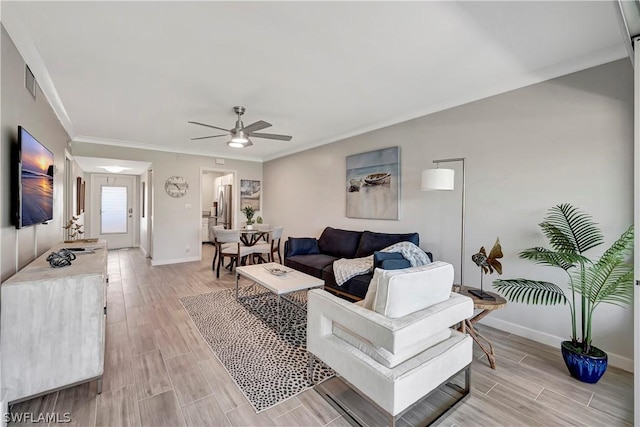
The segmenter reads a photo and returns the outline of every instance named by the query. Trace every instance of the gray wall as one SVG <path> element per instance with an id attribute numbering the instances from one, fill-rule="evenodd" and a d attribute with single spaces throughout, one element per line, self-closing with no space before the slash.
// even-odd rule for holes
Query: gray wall
<path id="1" fill-rule="evenodd" d="M 489 249 L 499 235 L 505 255 L 503 261 L 505 278 L 528 277 L 567 283 L 563 274 L 519 260 L 517 254 L 526 247 L 547 244 L 537 225 L 551 206 L 568 201 L 591 214 L 602 227 L 608 246 L 633 222 L 633 82 L 631 65 L 625 59 L 427 116 L 265 163 L 264 168 L 264 208 L 271 224 L 283 224 L 288 236 L 318 236 L 325 226 L 388 232 L 420 232 L 422 249 L 433 251 L 436 258 L 452 263 L 459 271 L 460 259 L 460 173 L 456 192 L 420 192 L 421 170 L 432 167 L 435 159 L 462 157 L 467 159 L 467 210 L 464 273 L 466 285 L 479 286 L 479 271 L 470 258 L 483 245 Z M 345 156 L 396 145 L 401 149 L 401 216 L 399 221 L 364 220 L 345 218 Z M 554 345 L 571 333 L 568 307 L 527 306 L 511 303 L 507 307 L 486 317 L 487 324 Z M 630 309 L 602 306 L 596 314 L 594 329 L 595 344 L 610 352 L 611 362 L 630 370 L 633 355 L 632 314 Z M 487 287 L 498 275 L 484 277 Z M 602 249 L 592 251 L 592 257 L 601 254 Z"/>
<path id="2" fill-rule="evenodd" d="M 0 182 L 2 197 L 0 217 L 1 256 L 1 280 L 5 280 L 63 238 L 63 210 L 64 200 L 63 187 L 65 156 L 64 152 L 69 138 L 42 92 L 37 87 L 36 100 L 31 96 L 24 86 L 25 64 L 23 59 L 3 26 L 1 28 L 1 99 L 2 109 L 0 137 L 1 142 L 0 155 L 0 167 L 1 175 Z M 12 222 L 11 201 L 11 146 L 17 142 L 17 132 L 18 124 L 26 128 L 31 134 L 53 152 L 57 171 L 54 176 L 54 220 L 47 225 L 39 225 L 17 230 Z"/>
<path id="3" fill-rule="evenodd" d="M 156 265 L 199 260 L 201 247 L 201 211 L 200 207 L 201 167 L 219 171 L 237 171 L 237 177 L 234 192 L 236 203 L 239 199 L 239 179 L 262 180 L 262 163 L 227 159 L 224 165 L 217 165 L 213 158 L 209 157 L 118 147 L 103 145 L 72 142 L 72 155 L 104 158 L 133 160 L 151 162 L 153 171 L 153 220 L 152 241 L 153 264 Z M 167 195 L 164 188 L 166 179 L 174 175 L 183 176 L 189 183 L 189 192 L 183 198 L 174 198 Z M 243 218 L 238 209 L 235 223 Z M 144 238 L 146 230 L 140 238 Z M 90 193 L 87 198 L 93 197 Z"/>

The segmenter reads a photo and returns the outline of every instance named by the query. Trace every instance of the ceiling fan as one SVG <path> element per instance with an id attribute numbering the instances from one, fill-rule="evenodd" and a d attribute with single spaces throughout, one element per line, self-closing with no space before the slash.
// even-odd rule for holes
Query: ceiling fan
<path id="1" fill-rule="evenodd" d="M 229 129 L 193 121 L 188 121 L 188 123 L 220 130 L 227 132 L 223 134 L 192 138 L 190 140 L 198 140 L 226 136 L 230 136 L 231 140 L 227 144 L 233 148 L 244 148 L 253 145 L 249 137 L 253 137 L 286 141 L 290 141 L 293 136 L 267 133 L 258 133 L 257 131 L 273 126 L 270 123 L 260 120 L 245 127 L 240 117 L 247 111 L 241 106 L 236 106 L 232 108 L 238 117 L 234 128 Z"/>

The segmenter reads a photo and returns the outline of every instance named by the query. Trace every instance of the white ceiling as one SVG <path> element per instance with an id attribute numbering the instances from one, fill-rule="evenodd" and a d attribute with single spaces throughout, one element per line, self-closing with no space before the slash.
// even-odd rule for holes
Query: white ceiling
<path id="1" fill-rule="evenodd" d="M 573 1 L 565 2 L 230 2 L 2 2 L 2 20 L 73 140 L 256 160 L 268 160 L 482 98 L 625 57 L 626 51 L 620 34 L 614 2 Z M 244 125 L 263 119 L 274 125 L 263 132 L 294 135 L 291 143 L 254 138 L 254 146 L 240 150 L 227 147 L 225 137 L 193 142 L 190 138 L 218 133 L 187 123 L 188 119 L 231 129 L 234 123 L 233 105 L 245 105 Z"/>

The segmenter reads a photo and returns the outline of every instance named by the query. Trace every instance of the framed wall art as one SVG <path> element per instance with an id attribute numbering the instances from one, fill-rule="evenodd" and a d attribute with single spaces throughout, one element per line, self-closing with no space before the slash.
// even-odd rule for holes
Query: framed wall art
<path id="1" fill-rule="evenodd" d="M 85 211 L 86 191 L 86 181 L 82 180 L 81 189 L 80 191 L 81 195 L 80 199 L 81 213 L 84 213 Z"/>
<path id="2" fill-rule="evenodd" d="M 346 216 L 351 218 L 395 220 L 399 219 L 400 170 L 399 147 L 396 146 L 349 156 L 346 157 Z"/>
<path id="3" fill-rule="evenodd" d="M 80 177 L 76 177 L 76 216 L 78 216 L 85 211 L 85 181 Z"/>
<path id="4" fill-rule="evenodd" d="M 260 210 L 261 186 L 261 181 L 257 180 L 248 180 L 240 179 L 240 208 L 242 209 L 247 206 L 251 206 L 256 211 Z"/>

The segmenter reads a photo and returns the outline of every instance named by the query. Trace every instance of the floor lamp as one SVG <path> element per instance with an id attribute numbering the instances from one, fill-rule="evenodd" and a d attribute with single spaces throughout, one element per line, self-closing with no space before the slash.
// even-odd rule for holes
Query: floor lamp
<path id="1" fill-rule="evenodd" d="M 462 184 L 461 207 L 461 240 L 460 263 L 460 284 L 464 286 L 464 272 L 463 268 L 465 248 L 465 162 L 465 158 L 451 158 L 447 159 L 434 160 L 433 163 L 436 164 L 436 169 L 427 169 L 422 171 L 421 190 L 424 191 L 445 190 L 449 191 L 454 190 L 454 181 L 455 171 L 452 169 L 439 169 L 439 163 L 462 162 Z"/>

